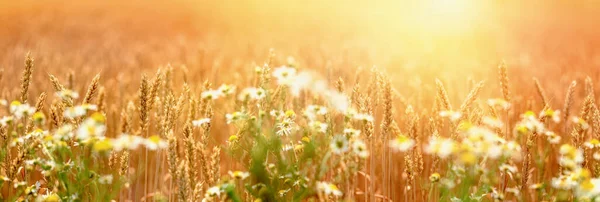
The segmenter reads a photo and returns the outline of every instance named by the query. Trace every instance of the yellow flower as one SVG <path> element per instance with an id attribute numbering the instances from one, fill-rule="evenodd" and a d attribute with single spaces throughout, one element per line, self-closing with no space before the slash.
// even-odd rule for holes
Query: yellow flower
<path id="1" fill-rule="evenodd" d="M 600 147 L 600 141 L 597 139 L 592 139 L 584 143 L 584 147 L 585 146 L 591 149 L 595 148 Z"/>
<path id="2" fill-rule="evenodd" d="M 102 139 L 104 140 L 99 140 L 95 142 L 93 146 L 93 150 L 96 152 L 103 153 L 101 152 L 106 152 L 110 151 L 113 147 L 112 143 L 111 141 L 107 139 Z"/>
<path id="3" fill-rule="evenodd" d="M 91 119 L 97 122 L 98 123 L 104 123 L 105 121 L 105 117 L 102 113 L 96 112 L 94 113 L 89 117 L 93 118 Z"/>
<path id="4" fill-rule="evenodd" d="M 243 180 L 250 176 L 251 175 L 247 172 L 237 171 L 230 171 L 228 172 L 231 177 L 235 179 L 242 180 Z"/>
<path id="5" fill-rule="evenodd" d="M 404 135 L 399 135 L 394 139 L 393 139 L 389 146 L 394 149 L 398 151 L 406 151 L 410 149 L 415 145 L 415 141 L 411 139 Z"/>
<path id="6" fill-rule="evenodd" d="M 299 144 L 299 145 L 294 146 L 294 151 L 301 151 L 304 147 L 304 145 L 303 144 Z"/>
<path id="7" fill-rule="evenodd" d="M 454 152 L 456 151 L 458 147 L 457 146 L 455 142 L 451 139 L 441 138 L 431 138 L 429 144 L 424 148 L 426 153 L 433 154 L 435 154 L 441 158 L 445 158 L 449 156 Z"/>
<path id="8" fill-rule="evenodd" d="M 293 110 L 287 110 L 285 113 L 285 117 L 288 118 L 293 118 L 291 119 L 295 118 L 296 114 Z"/>
<path id="9" fill-rule="evenodd" d="M 467 131 L 473 127 L 473 125 L 470 121 L 464 120 L 466 121 L 461 121 L 458 126 L 459 130 L 463 131 Z M 485 120 L 485 117 L 484 118 Z"/>
<path id="10" fill-rule="evenodd" d="M 57 202 L 61 201 L 60 197 L 55 193 L 48 195 L 44 200 L 44 202 Z"/>
<path id="11" fill-rule="evenodd" d="M 228 140 L 230 141 L 228 142 L 236 142 L 238 140 L 238 136 L 236 135 L 231 135 Z"/>
<path id="12" fill-rule="evenodd" d="M 471 152 L 462 152 L 462 154 L 460 156 L 460 161 L 465 164 L 468 165 L 473 165 L 476 161 L 476 156 Z"/>
<path id="13" fill-rule="evenodd" d="M 41 112 L 37 112 L 33 114 L 32 118 L 34 122 L 39 123 L 44 123 L 45 119 L 45 115 Z"/>
<path id="14" fill-rule="evenodd" d="M 45 135 L 43 140 L 46 142 L 50 142 L 50 141 L 54 140 L 54 136 L 50 135 Z"/>
<path id="15" fill-rule="evenodd" d="M 342 196 L 343 194 L 336 185 L 326 182 L 317 182 L 317 188 L 318 190 L 326 195 Z"/>
<path id="16" fill-rule="evenodd" d="M 218 88 L 218 92 L 219 91 L 224 95 L 229 95 L 233 93 L 234 91 L 235 93 L 235 86 L 231 85 L 223 84 Z"/>
<path id="17" fill-rule="evenodd" d="M 152 150 L 154 150 L 162 148 L 166 148 L 168 145 L 168 143 L 160 138 L 158 135 L 153 135 L 146 139 L 146 140 L 144 143 L 147 149 Z"/>
<path id="18" fill-rule="evenodd" d="M 440 174 L 436 172 L 437 173 L 434 173 L 430 175 L 429 180 L 433 183 L 438 182 L 440 180 L 441 176 Z"/>

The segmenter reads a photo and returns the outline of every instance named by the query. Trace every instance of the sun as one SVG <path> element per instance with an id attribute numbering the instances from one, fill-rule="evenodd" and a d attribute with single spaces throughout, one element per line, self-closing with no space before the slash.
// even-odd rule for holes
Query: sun
<path id="1" fill-rule="evenodd" d="M 420 20 L 421 25 L 429 31 L 436 30 L 444 30 L 445 33 L 463 32 L 473 26 L 477 19 L 478 13 L 480 9 L 476 1 L 472 0 L 427 0 L 421 2 Z"/>
<path id="2" fill-rule="evenodd" d="M 469 13 L 470 1 L 468 0 L 429 0 L 429 5 L 430 13 L 437 16 L 442 17 L 456 18 L 460 18 L 464 16 Z"/>

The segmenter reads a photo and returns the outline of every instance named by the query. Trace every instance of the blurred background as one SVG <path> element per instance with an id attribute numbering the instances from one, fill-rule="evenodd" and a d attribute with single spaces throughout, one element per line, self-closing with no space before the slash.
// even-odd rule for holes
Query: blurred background
<path id="1" fill-rule="evenodd" d="M 532 77 L 537 77 L 555 108 L 562 102 L 569 84 L 574 80 L 579 82 L 575 96 L 574 110 L 584 101 L 583 80 L 589 76 L 594 82 L 600 79 L 600 0 L 535 0 L 529 1 L 507 0 L 393 0 L 372 1 L 338 0 L 173 0 L 169 1 L 147 0 L 68 1 L 64 0 L 0 0 L 0 69 L 4 70 L 0 82 L 0 86 L 18 86 L 24 64 L 25 56 L 28 52 L 36 59 L 30 94 L 36 96 L 43 92 L 54 93 L 47 74 L 54 75 L 69 88 L 83 94 L 90 81 L 97 73 L 101 74 L 100 85 L 106 89 L 108 130 L 117 130 L 121 112 L 129 101 L 136 102 L 141 75 L 145 74 L 152 78 L 158 68 L 173 67 L 174 88 L 179 91 L 185 81 L 197 96 L 204 81 L 209 79 L 215 87 L 225 83 L 234 84 L 240 89 L 253 85 L 254 68 L 266 62 L 272 49 L 274 66 L 285 65 L 289 57 L 294 57 L 300 69 L 314 71 L 332 84 L 341 77 L 349 87 L 359 82 L 367 91 L 369 69 L 375 67 L 387 73 L 393 83 L 396 115 L 401 116 L 409 103 L 417 110 L 430 110 L 435 92 L 434 79 L 439 78 L 446 86 L 452 103 L 457 104 L 462 102 L 473 85 L 482 80 L 487 82 L 479 97 L 483 99 L 501 97 L 496 67 L 503 61 L 507 64 L 516 112 L 522 112 L 536 94 Z M 217 145 L 223 144 L 232 131 L 218 121 L 211 127 L 220 129 L 212 133 Z M 0 98 L 10 100 L 19 95 L 20 88 L 13 87 L 0 90 Z M 228 109 L 215 108 L 215 116 L 222 120 Z M 224 168 L 235 167 L 235 161 L 223 157 Z M 394 181 L 396 191 L 402 188 L 401 181 Z M 113 136 L 117 131 L 108 131 Z"/>
<path id="2" fill-rule="evenodd" d="M 21 70 L 25 53 L 30 51 L 36 59 L 37 71 L 62 75 L 68 70 L 77 72 L 76 81 L 88 81 L 98 72 L 102 72 L 107 87 L 118 80 L 122 88 L 136 90 L 140 78 L 127 78 L 128 73 L 141 72 L 151 74 L 158 68 L 170 64 L 176 67 L 185 66 L 184 71 L 188 79 L 211 79 L 218 83 L 240 77 L 265 61 L 272 47 L 279 62 L 292 55 L 299 63 L 301 68 L 311 68 L 324 74 L 346 77 L 344 72 L 355 71 L 357 67 L 370 68 L 374 66 L 387 70 L 398 87 L 420 88 L 423 83 L 433 84 L 433 78 L 440 78 L 454 87 L 462 87 L 451 80 L 472 78 L 479 80 L 494 78 L 497 66 L 503 59 L 508 64 L 512 79 L 530 82 L 532 76 L 553 79 L 541 81 L 548 88 L 565 88 L 571 80 L 589 76 L 598 81 L 600 65 L 600 1 L 532 1 L 500 0 L 486 1 L 464 0 L 343 1 L 291 0 L 224 0 L 220 1 L 192 0 L 159 1 L 151 0 L 115 1 L 78 1 L 45 0 L 41 1 L 0 1 L 0 66 L 8 77 L 2 82 L 7 85 Z"/>

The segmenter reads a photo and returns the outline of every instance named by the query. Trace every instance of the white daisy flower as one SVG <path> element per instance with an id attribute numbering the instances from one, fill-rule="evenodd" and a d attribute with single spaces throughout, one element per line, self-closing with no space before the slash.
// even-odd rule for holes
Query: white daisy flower
<path id="1" fill-rule="evenodd" d="M 209 119 L 211 118 L 202 118 L 204 119 L 194 120 L 192 122 L 193 126 L 198 127 L 202 126 L 206 124 L 209 124 L 211 120 Z"/>
<path id="2" fill-rule="evenodd" d="M 243 180 L 250 176 L 250 173 L 249 172 L 235 171 L 229 171 L 228 173 L 232 178 L 240 180 Z"/>
<path id="3" fill-rule="evenodd" d="M 356 137 L 360 136 L 361 131 L 359 130 L 358 130 L 351 128 L 347 128 L 345 129 L 344 129 L 343 133 L 347 136 L 352 137 Z"/>
<path id="4" fill-rule="evenodd" d="M 415 141 L 411 139 L 404 135 L 399 135 L 391 141 L 389 146 L 393 149 L 397 151 L 401 151 L 402 152 L 406 151 L 410 149 L 415 145 Z"/>
<path id="5" fill-rule="evenodd" d="M 113 176 L 109 174 L 110 175 L 104 175 L 98 178 L 98 183 L 103 184 L 112 184 L 113 178 Z"/>
<path id="6" fill-rule="evenodd" d="M 333 152 L 337 154 L 342 154 L 348 151 L 349 149 L 349 145 L 348 140 L 345 136 L 341 135 L 335 135 L 331 141 L 330 146 L 330 147 Z"/>
<path id="7" fill-rule="evenodd" d="M 309 124 L 310 128 L 317 132 L 326 133 L 328 128 L 328 124 L 319 122 L 320 121 L 311 121 Z"/>
<path id="8" fill-rule="evenodd" d="M 223 92 L 219 90 L 214 90 L 210 89 L 210 90 L 205 91 L 201 93 L 201 97 L 202 99 L 211 100 L 215 100 L 223 96 L 224 96 Z"/>
<path id="9" fill-rule="evenodd" d="M 61 91 L 56 93 L 57 96 L 62 99 L 75 99 L 79 98 L 79 94 L 78 93 L 68 89 L 64 89 Z"/>
<path id="10" fill-rule="evenodd" d="M 121 134 L 118 138 L 114 139 L 113 140 L 113 147 L 115 151 L 121 151 L 126 149 L 129 150 L 133 150 L 137 149 L 140 145 L 144 144 L 146 140 L 143 138 L 139 136 L 125 134 Z"/>
<path id="11" fill-rule="evenodd" d="M 366 145 L 363 141 L 359 140 L 355 140 L 352 145 L 353 151 L 356 155 L 362 158 L 366 158 L 369 156 L 369 152 Z"/>
<path id="12" fill-rule="evenodd" d="M 266 92 L 264 89 L 260 88 L 257 88 L 252 87 L 243 89 L 239 95 L 238 93 L 238 100 L 242 101 L 251 100 L 260 100 L 266 97 Z"/>
<path id="13" fill-rule="evenodd" d="M 340 196 L 344 195 L 343 194 L 336 185 L 326 182 L 319 181 L 318 183 L 317 181 L 317 188 L 318 190 L 326 195 Z"/>
<path id="14" fill-rule="evenodd" d="M 275 69 L 274 70 L 272 74 L 277 80 L 278 85 L 284 85 L 288 86 L 294 83 L 296 77 L 296 73 L 297 71 L 295 68 L 283 66 Z"/>
<path id="15" fill-rule="evenodd" d="M 152 135 L 154 136 L 151 136 L 144 141 L 144 145 L 145 145 L 147 149 L 151 150 L 155 150 L 159 149 L 166 148 L 168 147 L 168 143 L 160 138 L 160 137 L 156 135 Z"/>
<path id="16" fill-rule="evenodd" d="M 223 94 L 221 95 L 230 95 L 234 93 L 235 91 L 235 86 L 231 85 L 223 84 L 217 89 Z"/>

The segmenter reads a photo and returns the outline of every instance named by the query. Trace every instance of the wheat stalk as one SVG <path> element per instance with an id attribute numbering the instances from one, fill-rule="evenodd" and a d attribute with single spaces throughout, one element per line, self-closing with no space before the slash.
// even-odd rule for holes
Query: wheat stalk
<path id="1" fill-rule="evenodd" d="M 30 53 L 27 53 L 25 61 L 25 68 L 22 75 L 21 84 L 21 90 L 20 99 L 22 103 L 26 103 L 28 100 L 29 86 L 30 86 L 33 69 L 34 65 L 33 63 L 34 61 Z"/>

